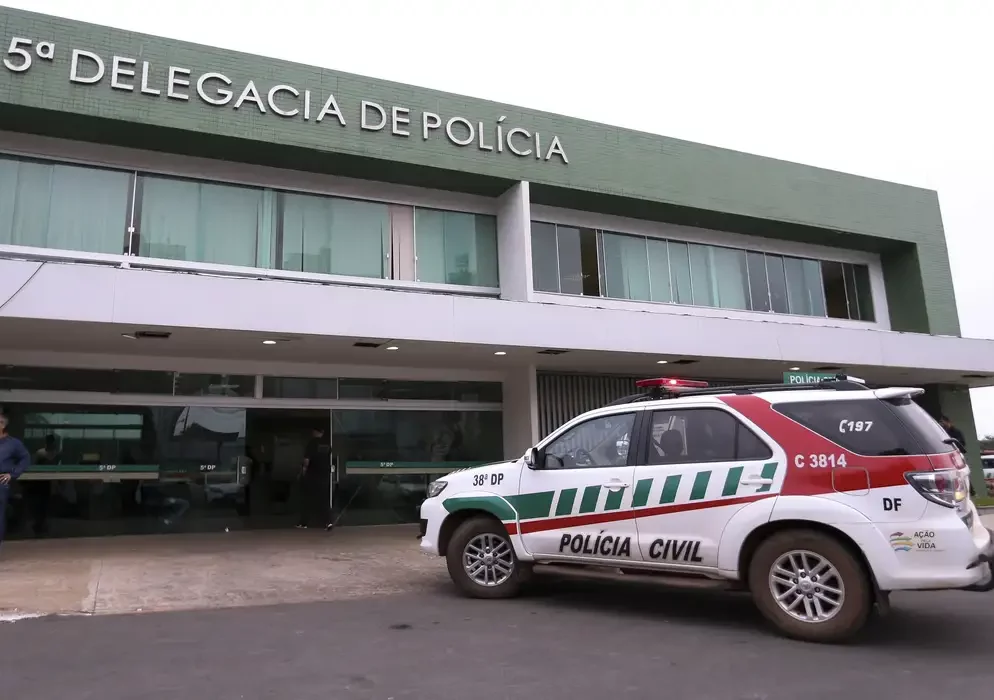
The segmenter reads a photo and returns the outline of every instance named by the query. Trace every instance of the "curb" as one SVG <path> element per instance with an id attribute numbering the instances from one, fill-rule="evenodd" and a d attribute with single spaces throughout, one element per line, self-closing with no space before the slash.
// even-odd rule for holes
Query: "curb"
<path id="1" fill-rule="evenodd" d="M 979 507 L 975 507 L 979 515 L 994 515 L 994 506 L 981 506 Z"/>

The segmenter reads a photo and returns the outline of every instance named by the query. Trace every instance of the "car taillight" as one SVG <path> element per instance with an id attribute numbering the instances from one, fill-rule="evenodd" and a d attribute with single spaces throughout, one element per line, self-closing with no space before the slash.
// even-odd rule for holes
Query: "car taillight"
<path id="1" fill-rule="evenodd" d="M 943 506 L 954 508 L 967 498 L 969 491 L 969 469 L 960 469 L 958 470 L 944 470 L 929 472 L 911 472 L 905 475 L 907 480 L 924 498 Z"/>

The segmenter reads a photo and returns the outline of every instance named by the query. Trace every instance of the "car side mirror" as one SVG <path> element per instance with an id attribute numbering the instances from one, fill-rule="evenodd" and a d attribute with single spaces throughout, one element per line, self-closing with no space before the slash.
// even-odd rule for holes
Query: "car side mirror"
<path id="1" fill-rule="evenodd" d="M 524 461 L 527 467 L 534 470 L 541 468 L 540 461 L 540 454 L 537 448 L 531 446 L 524 455 Z"/>

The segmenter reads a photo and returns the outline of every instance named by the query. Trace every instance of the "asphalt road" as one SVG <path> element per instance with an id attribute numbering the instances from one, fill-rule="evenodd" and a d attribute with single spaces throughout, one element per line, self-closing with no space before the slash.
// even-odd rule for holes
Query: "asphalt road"
<path id="1" fill-rule="evenodd" d="M 891 617 L 876 621 L 857 646 L 836 647 L 801 644 L 779 638 L 765 628 L 746 597 L 597 582 L 545 582 L 526 597 L 510 601 L 475 601 L 458 598 L 447 585 L 420 595 L 387 596 L 318 604 L 85 618 L 44 618 L 0 625 L 0 696 L 7 698 L 78 700 L 212 699 L 347 700 L 355 698 L 391 700 L 556 700 L 685 699 L 816 700 L 827 698 L 910 700 L 945 697 L 989 700 L 994 694 L 994 594 L 926 593 L 894 596 Z"/>

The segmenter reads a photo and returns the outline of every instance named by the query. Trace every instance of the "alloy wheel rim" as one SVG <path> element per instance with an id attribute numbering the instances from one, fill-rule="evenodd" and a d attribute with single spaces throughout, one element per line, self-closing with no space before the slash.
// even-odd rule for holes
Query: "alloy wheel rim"
<path id="1" fill-rule="evenodd" d="M 514 570 L 513 550 L 508 540 L 496 534 L 490 533 L 483 533 L 472 538 L 466 545 L 463 552 L 463 564 L 465 572 L 472 581 L 481 586 L 492 587 L 501 585 L 510 578 Z"/>
<path id="2" fill-rule="evenodd" d="M 793 618 L 803 622 L 812 623 L 825 622 L 835 617 L 841 609 L 845 600 L 845 585 L 836 567 L 824 556 L 808 550 L 792 550 L 780 556 L 769 570 L 769 587 L 774 599 L 781 610 Z"/>

